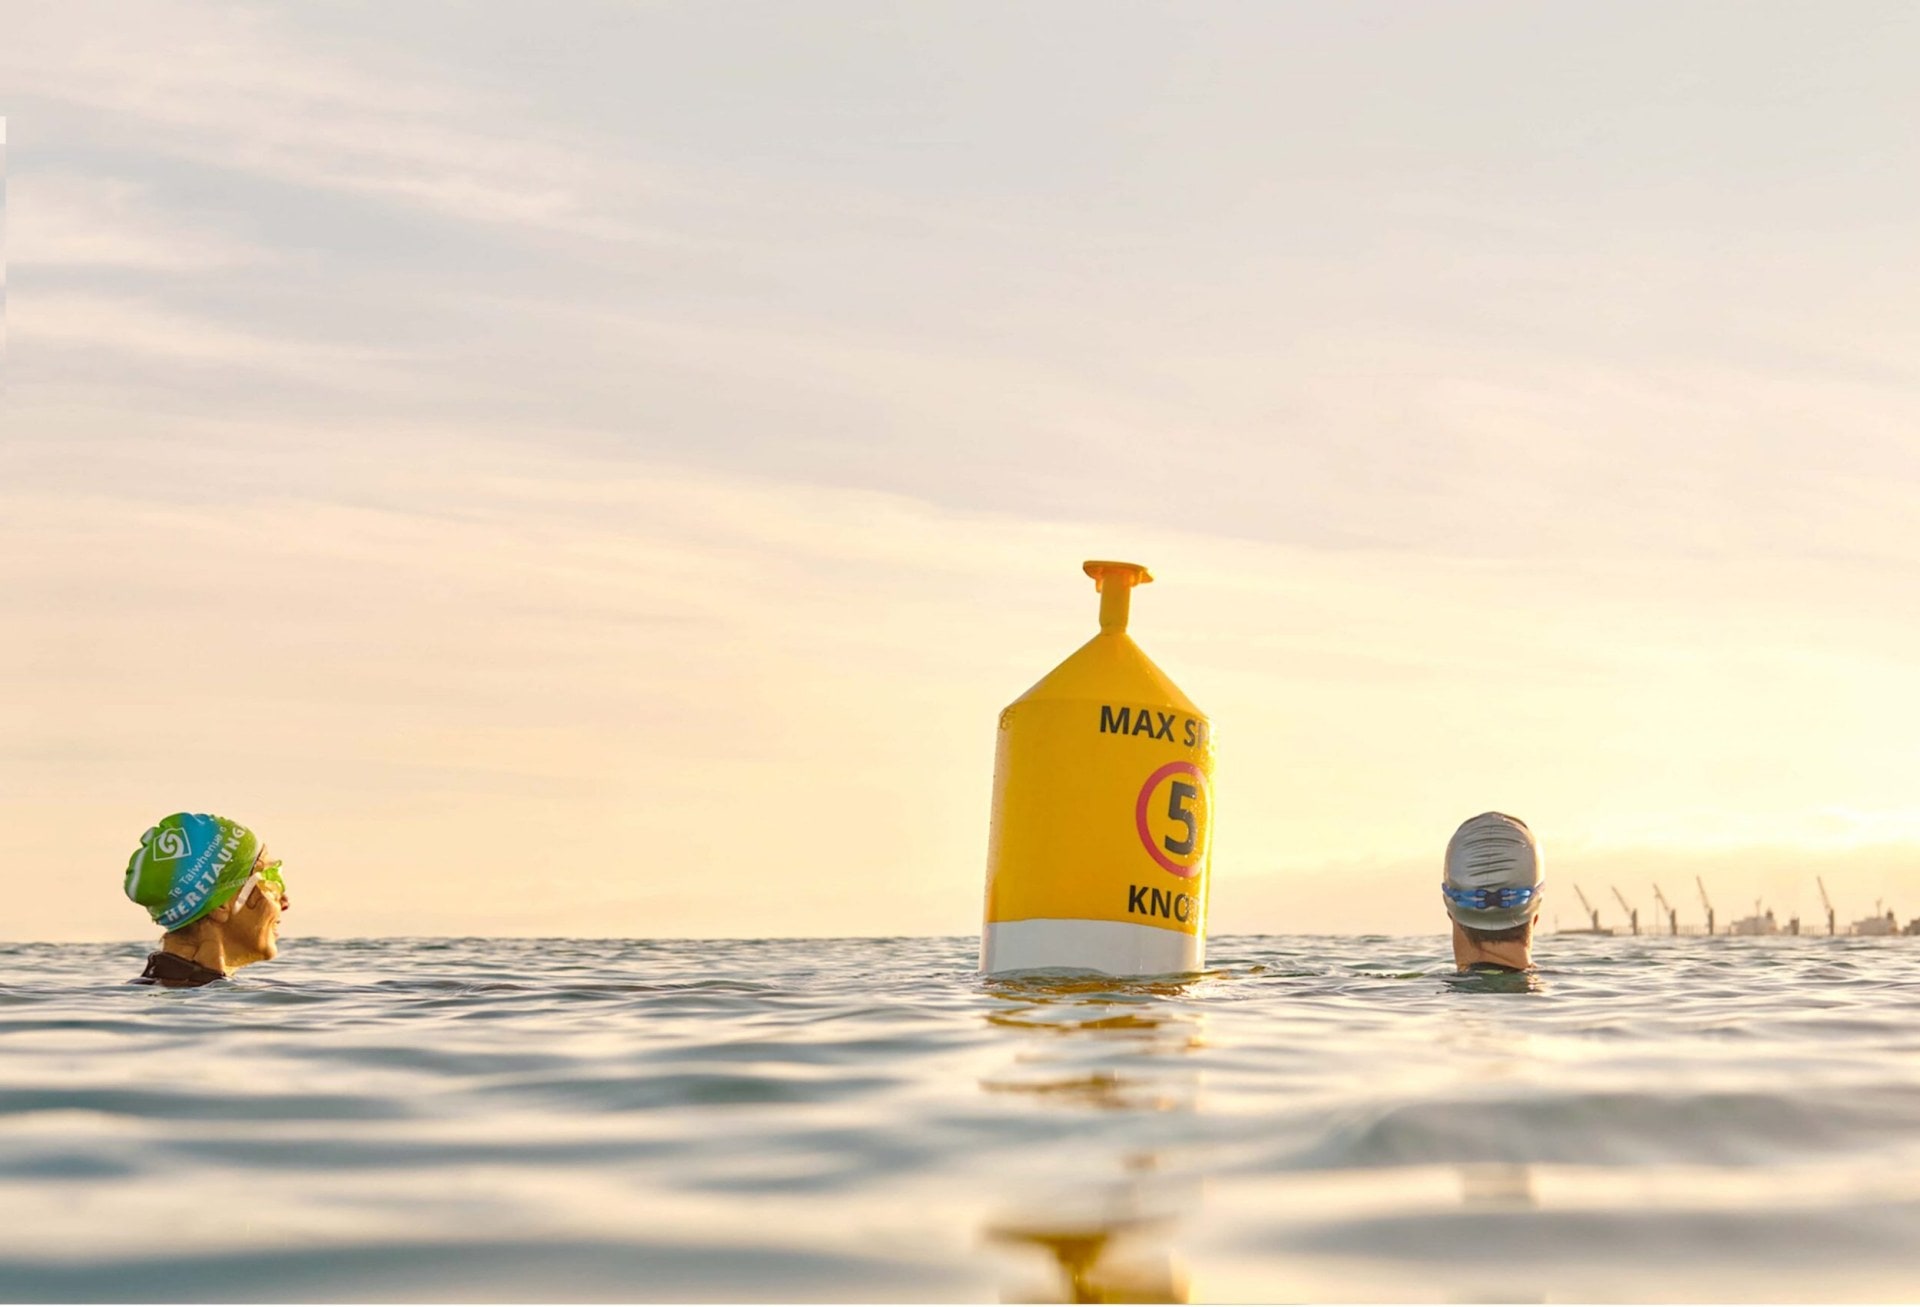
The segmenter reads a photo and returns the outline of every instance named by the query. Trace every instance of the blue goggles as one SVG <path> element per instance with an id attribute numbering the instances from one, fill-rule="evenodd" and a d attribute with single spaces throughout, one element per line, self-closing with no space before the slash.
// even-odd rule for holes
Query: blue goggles
<path id="1" fill-rule="evenodd" d="M 1477 910 L 1518 908 L 1529 904 L 1544 888 L 1544 882 L 1528 887 L 1505 887 L 1497 889 L 1461 889 L 1442 883 L 1443 895 L 1447 902 L 1458 907 Z"/>

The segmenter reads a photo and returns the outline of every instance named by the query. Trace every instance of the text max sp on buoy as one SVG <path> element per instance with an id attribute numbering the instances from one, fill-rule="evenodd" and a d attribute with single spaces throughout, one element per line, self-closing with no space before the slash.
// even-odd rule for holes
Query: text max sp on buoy
<path id="1" fill-rule="evenodd" d="M 1145 567 L 1126 562 L 1090 561 L 1083 565 L 1100 593 L 1100 632 L 1001 713 L 998 730 L 980 969 L 988 973 L 1055 967 L 1093 970 L 1112 975 L 1156 975 L 1200 970 L 1204 961 L 1213 804 L 1211 722 L 1127 635 L 1131 590 L 1153 580 Z"/>

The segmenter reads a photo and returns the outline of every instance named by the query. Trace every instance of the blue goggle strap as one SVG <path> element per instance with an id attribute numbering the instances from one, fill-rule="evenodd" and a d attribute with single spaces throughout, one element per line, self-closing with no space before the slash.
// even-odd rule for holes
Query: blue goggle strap
<path id="1" fill-rule="evenodd" d="M 1544 889 L 1544 882 L 1528 887 L 1505 887 L 1498 889 L 1460 889 L 1443 882 L 1442 889 L 1446 901 L 1458 907 L 1480 910 L 1513 908 L 1525 906 Z"/>

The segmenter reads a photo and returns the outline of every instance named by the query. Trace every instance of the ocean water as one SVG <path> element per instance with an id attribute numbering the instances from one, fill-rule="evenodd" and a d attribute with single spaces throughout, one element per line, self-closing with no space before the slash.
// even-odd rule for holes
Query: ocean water
<path id="1" fill-rule="evenodd" d="M 972 939 L 692 942 L 291 939 L 280 960 L 199 992 L 126 987 L 144 950 L 122 946 L 0 945 L 0 1297 L 9 1300 L 1612 1300 L 1913 1300 L 1920 1290 L 1920 939 L 1544 938 L 1533 980 L 1453 977 L 1438 939 L 1215 938 L 1204 976 L 1155 982 L 975 976 Z"/>

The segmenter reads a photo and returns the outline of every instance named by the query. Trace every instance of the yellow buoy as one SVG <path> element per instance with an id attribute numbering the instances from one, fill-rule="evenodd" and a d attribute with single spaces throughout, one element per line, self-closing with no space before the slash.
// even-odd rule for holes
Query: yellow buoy
<path id="1" fill-rule="evenodd" d="M 1000 714 L 980 968 L 989 973 L 1049 967 L 1088 969 L 1115 975 L 1158 975 L 1203 968 L 1212 824 L 1212 746 L 1209 720 L 1126 634 L 1131 589 L 1153 580 L 1145 567 L 1132 563 L 1091 560 L 1083 565 L 1100 594 L 1100 632 Z"/>

